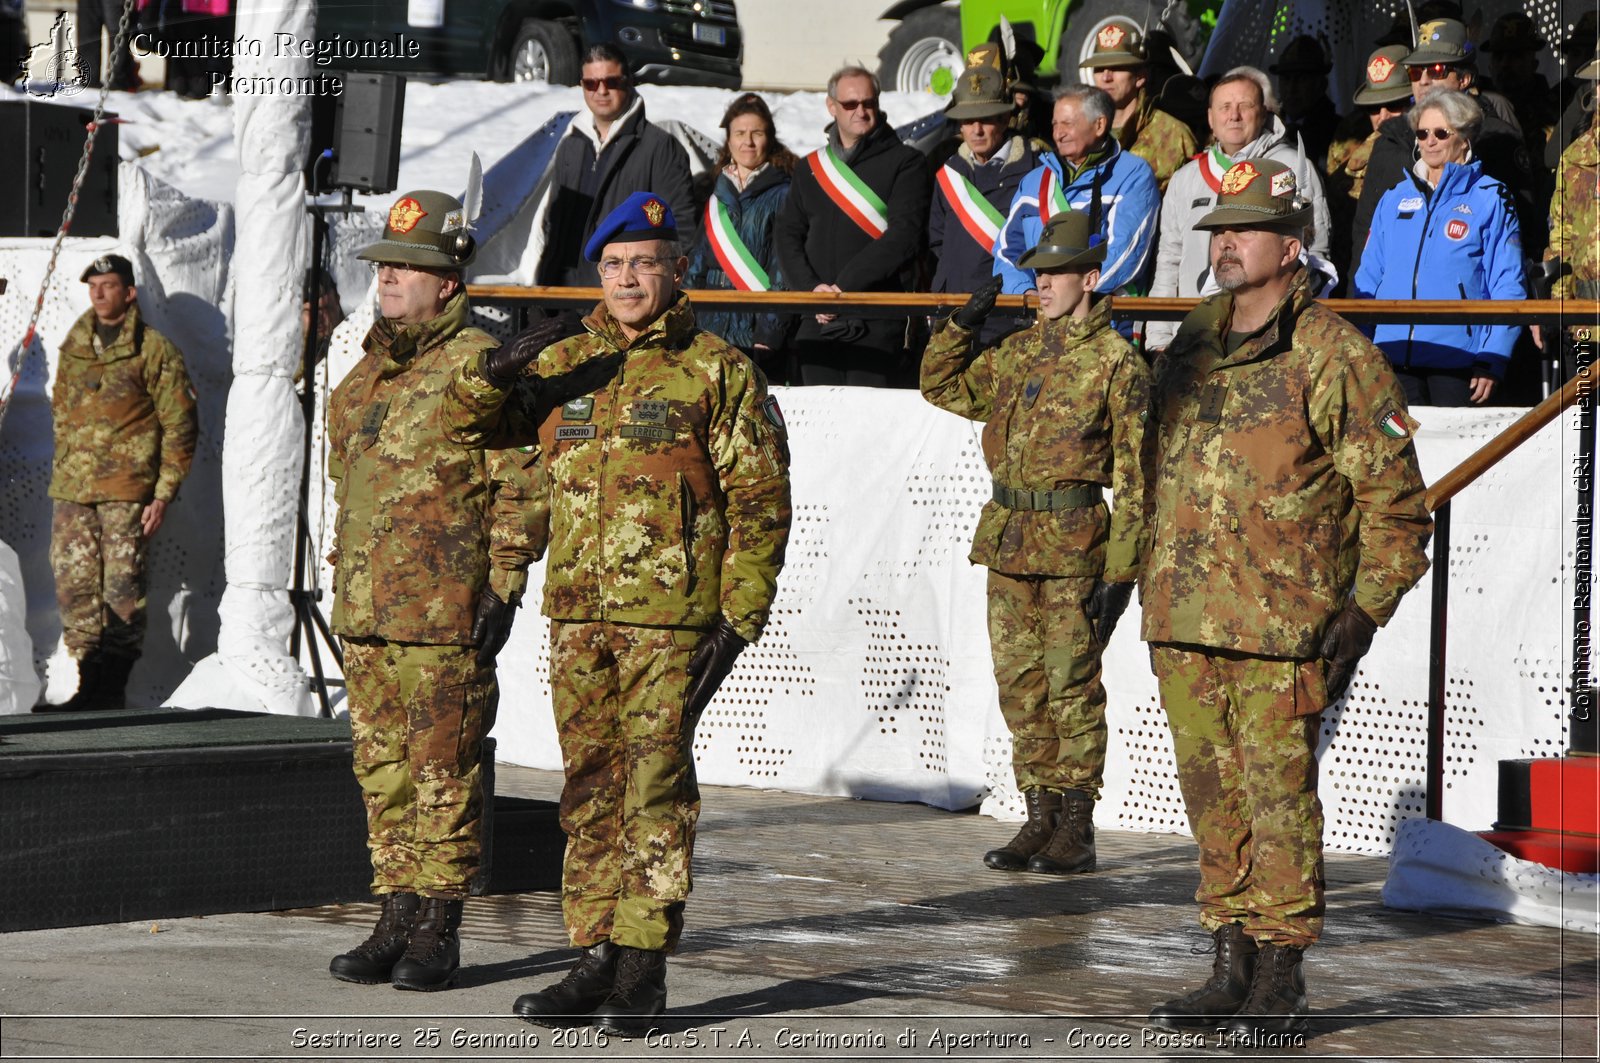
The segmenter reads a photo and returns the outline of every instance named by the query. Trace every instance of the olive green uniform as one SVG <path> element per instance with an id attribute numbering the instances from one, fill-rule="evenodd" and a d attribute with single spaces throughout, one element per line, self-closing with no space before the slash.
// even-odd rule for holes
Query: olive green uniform
<path id="1" fill-rule="evenodd" d="M 1187 124 L 1155 106 L 1154 96 L 1147 88 L 1140 92 L 1138 109 L 1132 119 L 1113 132 L 1124 149 L 1145 160 L 1154 172 L 1160 192 L 1164 195 L 1171 176 L 1196 154 L 1199 148 L 1193 133 Z"/>
<path id="2" fill-rule="evenodd" d="M 1107 740 L 1100 656 L 1084 607 L 1097 579 L 1125 583 L 1138 578 L 1148 543 L 1142 458 L 1151 378 L 1143 360 L 1110 325 L 1109 301 L 1103 301 L 1084 319 L 1043 320 L 994 347 L 974 352 L 974 333 L 950 320 L 930 339 L 921 368 L 921 391 L 932 404 L 985 425 L 981 442 L 996 494 L 980 515 L 969 560 L 989 568 L 988 605 L 991 646 L 1002 711 L 1013 739 L 1013 768 L 1019 789 L 1078 790 L 1097 800 L 1101 786 Z M 1114 491 L 1114 512 L 1100 498 L 1106 485 Z"/>
<path id="3" fill-rule="evenodd" d="M 509 392 L 485 382 L 476 368 L 462 367 L 451 386 L 446 428 L 461 444 L 538 444 L 550 491 L 550 543 L 546 564 L 544 613 L 552 619 L 551 684 L 565 773 L 560 819 L 568 837 L 563 873 L 563 910 L 571 941 L 584 948 L 605 940 L 640 950 L 671 951 L 681 932 L 699 803 L 692 756 L 693 721 L 682 716 L 689 656 L 721 616 L 748 642 L 759 638 L 771 607 L 791 521 L 787 444 L 781 416 L 760 372 L 740 351 L 695 326 L 692 307 L 683 296 L 630 343 L 603 305 L 583 321 L 588 333 L 547 347 Z"/>
<path id="4" fill-rule="evenodd" d="M 1558 298 L 1600 298 L 1600 128 L 1592 126 L 1562 152 L 1555 195 L 1550 209 L 1550 239 L 1545 259 L 1561 258 L 1571 270 L 1556 282 L 1551 294 Z M 1595 323 L 1587 322 L 1592 331 Z"/>
<path id="5" fill-rule="evenodd" d="M 1319 643 L 1328 624 L 1350 598 L 1380 625 L 1387 623 L 1402 596 L 1424 573 L 1431 526 L 1411 436 L 1415 429 L 1385 356 L 1351 325 L 1312 301 L 1303 269 L 1263 329 L 1236 346 L 1226 341 L 1233 300 L 1227 292 L 1207 299 L 1189 315 L 1155 370 L 1154 403 L 1158 442 L 1152 473 L 1153 541 L 1142 584 L 1143 627 L 1172 733 L 1184 801 L 1200 852 L 1202 924 L 1210 931 L 1237 922 L 1258 942 L 1304 948 L 1320 935 L 1323 909 L 1322 814 L 1316 791 L 1316 738 L 1327 691 Z"/>
<path id="6" fill-rule="evenodd" d="M 172 502 L 193 461 L 198 429 L 195 397 L 180 352 L 169 340 L 143 322 L 137 304 L 131 303 L 115 339 L 104 345 L 96 333 L 93 310 L 78 318 L 63 343 L 52 393 L 55 451 L 48 495 L 55 500 L 50 551 L 64 641 L 72 655 L 80 659 L 97 650 L 123 657 L 139 657 L 146 627 L 147 576 L 141 514 L 150 501 Z"/>
<path id="7" fill-rule="evenodd" d="M 458 291 L 438 317 L 415 327 L 380 318 L 364 340 L 365 355 L 333 392 L 329 409 L 329 474 L 336 486 L 335 586 L 331 628 L 343 638 L 357 776 L 367 805 L 375 894 L 402 892 L 449 899 L 464 899 L 481 853 L 481 741 L 492 725 L 498 694 L 493 667 L 478 668 L 471 638 L 476 602 L 486 584 L 503 601 L 517 601 L 526 585 L 526 568 L 543 548 L 542 491 L 533 453 L 462 448 L 446 440 L 438 424 L 441 399 L 453 372 L 496 345 L 488 334 L 466 326 L 469 310 L 465 294 Z"/>

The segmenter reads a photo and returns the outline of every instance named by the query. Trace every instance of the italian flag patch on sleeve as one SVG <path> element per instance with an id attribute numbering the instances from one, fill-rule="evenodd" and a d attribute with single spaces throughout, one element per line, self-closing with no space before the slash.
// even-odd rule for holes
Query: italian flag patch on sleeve
<path id="1" fill-rule="evenodd" d="M 1378 422 L 1378 426 L 1385 435 L 1391 438 L 1408 438 L 1411 434 L 1408 426 L 1398 410 L 1392 407 L 1388 411 Z"/>

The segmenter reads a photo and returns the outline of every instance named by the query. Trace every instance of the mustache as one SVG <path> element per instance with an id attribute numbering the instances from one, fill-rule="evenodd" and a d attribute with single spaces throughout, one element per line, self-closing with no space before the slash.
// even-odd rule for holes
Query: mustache
<path id="1" fill-rule="evenodd" d="M 612 297 L 623 298 L 645 297 L 647 294 L 643 286 L 636 285 L 636 286 L 617 288 L 612 291 Z"/>
<path id="2" fill-rule="evenodd" d="M 1242 260 L 1235 256 L 1226 254 L 1219 257 L 1215 266 L 1231 265 L 1242 266 Z"/>

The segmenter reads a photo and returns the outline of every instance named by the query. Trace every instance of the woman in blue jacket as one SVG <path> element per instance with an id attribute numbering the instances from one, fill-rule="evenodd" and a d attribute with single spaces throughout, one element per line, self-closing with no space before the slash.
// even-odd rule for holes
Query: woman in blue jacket
<path id="1" fill-rule="evenodd" d="M 1380 199 L 1354 281 L 1355 296 L 1384 299 L 1522 299 L 1527 295 L 1518 220 L 1507 188 L 1484 174 L 1470 147 L 1483 123 L 1482 108 L 1469 94 L 1440 88 L 1424 96 L 1407 114 L 1418 144 L 1414 169 Z M 1461 406 L 1486 402 L 1505 373 L 1519 326 L 1437 322 L 1379 324 L 1373 337 L 1392 362 L 1410 405 Z"/>
<path id="2" fill-rule="evenodd" d="M 762 97 L 746 92 L 732 101 L 721 122 L 726 138 L 716 163 L 717 177 L 712 196 L 705 207 L 699 239 L 691 257 L 685 287 L 725 290 L 782 290 L 784 285 L 772 234 L 774 220 L 788 196 L 796 157 L 778 140 L 772 115 Z M 776 382 L 786 381 L 782 352 L 794 330 L 793 315 L 742 313 L 723 310 L 701 310 L 696 313 L 697 324 L 749 354 Z"/>

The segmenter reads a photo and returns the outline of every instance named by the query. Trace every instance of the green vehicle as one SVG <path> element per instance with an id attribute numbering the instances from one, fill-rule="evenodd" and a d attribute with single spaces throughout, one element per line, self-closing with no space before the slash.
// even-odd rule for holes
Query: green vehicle
<path id="1" fill-rule="evenodd" d="M 882 14 L 882 19 L 899 21 L 879 55 L 879 77 L 886 90 L 949 92 L 962 68 L 967 49 L 995 37 L 1002 15 L 1010 24 L 1020 47 L 1030 41 L 1042 54 L 1036 69 L 1040 77 L 1059 79 L 1064 72 L 1073 77 L 1079 62 L 1093 51 L 1094 34 L 1113 16 L 1134 18 L 1152 30 L 1163 28 L 1192 65 L 1197 61 L 1202 46 L 1200 20 L 1190 11 L 1191 0 L 1150 0 L 1144 5 L 1123 0 L 901 0 Z M 1200 0 L 1199 9 L 1213 13 L 1221 6 L 1221 0 Z"/>

